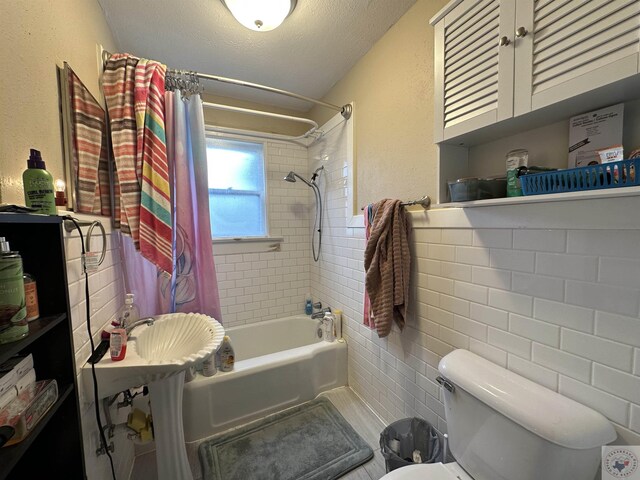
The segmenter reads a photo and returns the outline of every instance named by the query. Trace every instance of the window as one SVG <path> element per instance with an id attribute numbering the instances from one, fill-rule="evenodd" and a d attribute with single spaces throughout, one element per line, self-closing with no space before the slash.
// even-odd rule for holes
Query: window
<path id="1" fill-rule="evenodd" d="M 264 158 L 264 145 L 259 143 L 213 137 L 207 137 L 208 182 L 212 238 L 267 237 Z"/>

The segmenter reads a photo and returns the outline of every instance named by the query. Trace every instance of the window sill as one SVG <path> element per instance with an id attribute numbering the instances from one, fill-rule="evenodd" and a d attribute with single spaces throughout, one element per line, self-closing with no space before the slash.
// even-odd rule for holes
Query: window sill
<path id="1" fill-rule="evenodd" d="M 284 242 L 284 238 L 280 237 L 242 237 L 240 238 L 216 238 L 212 239 L 214 255 L 245 254 L 252 253 L 259 253 L 280 252 L 280 245 Z"/>

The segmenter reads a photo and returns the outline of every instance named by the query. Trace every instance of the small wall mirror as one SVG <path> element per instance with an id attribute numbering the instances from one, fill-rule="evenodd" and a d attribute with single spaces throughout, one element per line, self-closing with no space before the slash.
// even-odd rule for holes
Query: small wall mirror
<path id="1" fill-rule="evenodd" d="M 111 215 L 111 190 L 109 152 L 107 140 L 106 114 L 103 108 L 65 61 L 64 68 L 58 68 L 65 172 L 67 185 L 67 207 L 71 207 L 75 212 L 97 215 Z"/>

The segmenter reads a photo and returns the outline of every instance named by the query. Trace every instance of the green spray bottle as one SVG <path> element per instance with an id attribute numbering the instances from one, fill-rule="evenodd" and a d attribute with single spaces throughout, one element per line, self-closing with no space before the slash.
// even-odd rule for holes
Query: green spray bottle
<path id="1" fill-rule="evenodd" d="M 29 168 L 23 172 L 23 181 L 26 206 L 31 207 L 36 209 L 36 213 L 56 215 L 55 192 L 53 178 L 51 174 L 46 170 L 45 162 L 42 160 L 40 151 L 34 149 L 30 149 L 30 156 L 27 162 Z"/>

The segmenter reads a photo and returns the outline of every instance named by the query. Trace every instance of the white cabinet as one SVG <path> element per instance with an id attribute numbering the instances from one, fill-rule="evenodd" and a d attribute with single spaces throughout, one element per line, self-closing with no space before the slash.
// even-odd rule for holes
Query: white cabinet
<path id="1" fill-rule="evenodd" d="M 435 28 L 435 142 L 445 141 L 482 128 L 577 96 L 639 73 L 640 19 L 640 0 L 455 0 L 431 21 Z"/>
<path id="2" fill-rule="evenodd" d="M 515 32 L 525 35 L 515 39 L 515 68 L 514 115 L 518 115 L 547 106 L 620 80 L 638 73 L 640 20 L 640 1 L 634 0 L 517 0 Z"/>
<path id="3" fill-rule="evenodd" d="M 511 117 L 513 113 L 514 63 L 514 52 L 509 40 L 515 19 L 515 0 L 463 0 L 435 25 L 435 64 L 436 142 L 474 130 Z M 499 38 L 505 38 L 500 45 Z"/>

